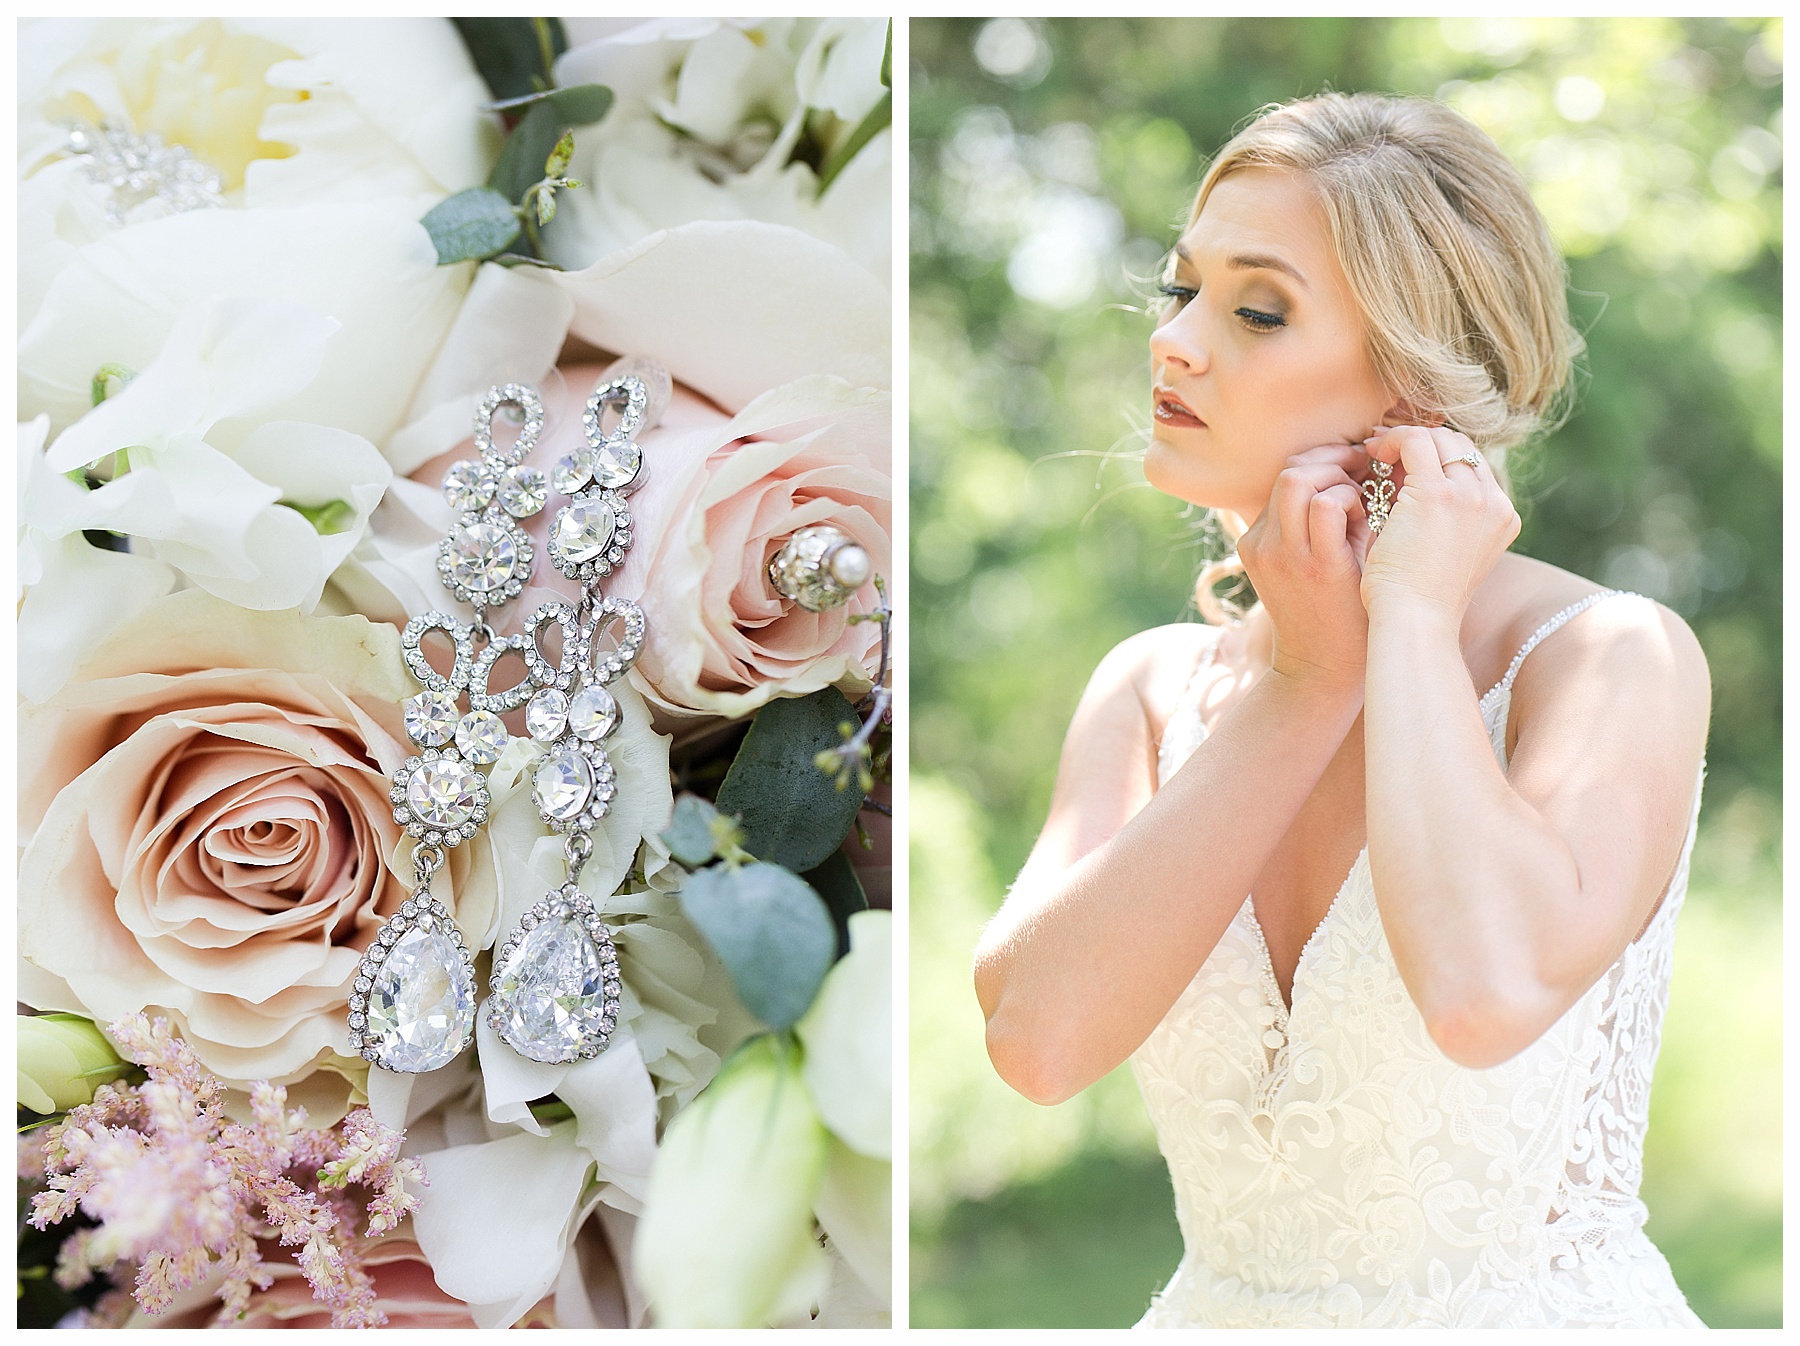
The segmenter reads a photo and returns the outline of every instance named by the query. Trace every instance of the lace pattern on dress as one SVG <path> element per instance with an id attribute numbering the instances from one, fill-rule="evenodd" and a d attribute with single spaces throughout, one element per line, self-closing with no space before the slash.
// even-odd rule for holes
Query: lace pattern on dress
<path id="1" fill-rule="evenodd" d="M 1533 1047 L 1489 1071 L 1457 1067 L 1433 1043 L 1399 976 L 1381 926 L 1365 849 L 1296 964 L 1292 1008 L 1284 1007 L 1248 896 L 1204 966 L 1131 1061 L 1170 1169 L 1186 1250 L 1182 1265 L 1146 1315 L 1142 1325 L 1701 1326 L 1643 1229 L 1645 1210 L 1637 1198 L 1649 1093 L 1694 831 L 1692 818 L 1679 864 L 1655 917 L 1612 968 Z M 1171 716 L 1159 748 L 1159 781 L 1166 781 L 1206 738 L 1201 716 L 1210 646 Z M 1523 660 L 1541 640 L 1611 590 L 1564 610 L 1536 631 L 1480 706 L 1502 768 L 1511 685 Z"/>

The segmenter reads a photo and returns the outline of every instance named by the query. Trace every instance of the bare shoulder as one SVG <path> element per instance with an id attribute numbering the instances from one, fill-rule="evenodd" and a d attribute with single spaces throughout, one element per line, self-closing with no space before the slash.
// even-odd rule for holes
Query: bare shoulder
<path id="1" fill-rule="evenodd" d="M 1710 678 L 1703 650 L 1688 624 L 1668 607 L 1640 595 L 1627 594 L 1596 599 L 1547 637 L 1522 663 L 1513 686 L 1514 726 L 1549 715 L 1559 720 L 1570 714 L 1620 714 L 1641 716 L 1640 729 L 1702 743 L 1710 710 Z M 1606 591 L 1591 581 L 1540 562 L 1521 572 L 1521 602 L 1513 619 L 1506 624 L 1520 644 L 1562 611 Z"/>
<path id="2" fill-rule="evenodd" d="M 1159 741 L 1169 714 L 1186 689 L 1202 656 L 1220 639 L 1220 628 L 1193 623 L 1178 623 L 1147 629 L 1123 640 L 1104 657 L 1091 679 L 1083 702 L 1099 697 L 1140 710 L 1150 742 Z"/>
<path id="3" fill-rule="evenodd" d="M 1033 858 L 1066 865 L 1109 838 L 1146 803 L 1156 789 L 1156 758 L 1164 724 L 1207 644 L 1216 638 L 1213 629 L 1190 624 L 1159 627 L 1127 638 L 1105 656 L 1091 677 L 1076 710 L 1065 741 L 1048 819 Z"/>

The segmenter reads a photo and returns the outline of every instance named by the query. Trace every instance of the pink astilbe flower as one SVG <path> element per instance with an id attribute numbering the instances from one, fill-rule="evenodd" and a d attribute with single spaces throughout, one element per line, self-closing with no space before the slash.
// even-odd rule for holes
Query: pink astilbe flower
<path id="1" fill-rule="evenodd" d="M 124 1017 L 107 1030 L 124 1056 L 145 1068 L 149 1079 L 133 1088 L 100 1087 L 92 1103 L 76 1107 L 47 1131 L 40 1146 L 47 1189 L 33 1198 L 31 1222 L 42 1230 L 80 1209 L 98 1224 L 68 1237 L 58 1255 L 57 1281 L 71 1288 L 87 1280 L 95 1269 L 136 1266 L 133 1295 L 146 1312 L 164 1312 L 180 1293 L 219 1275 L 223 1323 L 242 1315 L 252 1292 L 270 1286 L 257 1241 L 272 1237 L 290 1249 L 316 1300 L 331 1310 L 333 1327 L 377 1326 L 384 1322 L 354 1228 L 365 1211 L 343 1191 L 351 1182 L 375 1192 L 366 1209 L 369 1237 L 390 1231 L 418 1200 L 404 1185 L 426 1182 L 420 1162 L 398 1157 L 404 1135 L 378 1124 L 365 1109 L 352 1112 L 337 1129 L 308 1129 L 303 1110 L 286 1111 L 284 1089 L 259 1081 L 250 1088 L 251 1121 L 229 1122 L 223 1112 L 224 1090 L 160 1018 L 151 1023 L 141 1014 Z"/>

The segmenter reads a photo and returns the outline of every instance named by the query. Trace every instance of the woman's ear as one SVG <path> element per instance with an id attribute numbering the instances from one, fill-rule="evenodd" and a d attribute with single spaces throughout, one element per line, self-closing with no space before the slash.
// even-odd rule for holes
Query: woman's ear
<path id="1" fill-rule="evenodd" d="M 1441 413 L 1421 411 L 1410 399 L 1400 398 L 1383 414 L 1381 426 L 1412 426 L 1441 427 L 1447 424 L 1447 420 Z"/>

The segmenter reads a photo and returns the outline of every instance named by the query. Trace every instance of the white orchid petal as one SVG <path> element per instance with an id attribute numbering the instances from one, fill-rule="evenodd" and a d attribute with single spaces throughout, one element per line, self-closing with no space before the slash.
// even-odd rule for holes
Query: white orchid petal
<path id="1" fill-rule="evenodd" d="M 573 1234 L 577 1206 L 592 1160 L 575 1142 L 574 1127 L 564 1125 L 545 1137 L 517 1134 L 482 1144 L 460 1146 L 420 1155 L 430 1181 L 413 1216 L 414 1233 L 441 1289 L 470 1305 L 479 1324 L 485 1327 L 507 1327 L 552 1288 Z"/>
<path id="2" fill-rule="evenodd" d="M 748 1044 L 700 1097 L 669 1124 L 654 1168 L 634 1250 L 635 1268 L 660 1326 L 756 1326 L 788 1310 L 794 1298 L 823 1287 L 823 1260 L 811 1236 L 811 1205 L 823 1175 L 826 1136 L 794 1066 L 770 1037 Z"/>
<path id="3" fill-rule="evenodd" d="M 284 301 L 226 298 L 195 302 L 180 312 L 159 352 L 123 390 L 93 409 L 55 439 L 49 454 L 50 466 L 59 472 L 93 463 L 119 450 L 192 433 L 203 435 L 220 419 L 247 416 L 294 397 L 318 376 L 328 341 L 340 324 L 302 305 Z"/>
<path id="4" fill-rule="evenodd" d="M 441 605 L 444 593 L 436 564 L 437 549 L 454 518 L 440 490 L 399 476 L 391 482 L 356 549 L 334 574 L 332 582 L 342 590 L 350 610 L 359 611 L 375 619 L 402 624 L 411 616 Z"/>
<path id="5" fill-rule="evenodd" d="M 489 1024 L 485 1013 L 479 1013 L 476 1030 L 476 1045 L 481 1068 L 486 1117 L 496 1124 L 519 1127 L 535 1136 L 549 1135 L 549 1129 L 531 1115 L 528 1104 L 558 1091 L 570 1066 L 544 1063 L 523 1057 L 506 1044 Z"/>
<path id="6" fill-rule="evenodd" d="M 597 1057 L 568 1068 L 555 1092 L 576 1114 L 578 1144 L 596 1161 L 598 1179 L 610 1186 L 604 1197 L 609 1205 L 636 1215 L 641 1211 L 656 1153 L 657 1106 L 654 1088 L 635 1039 L 625 1032 Z"/>
<path id="7" fill-rule="evenodd" d="M 805 1048 L 804 1077 L 823 1121 L 838 1137 L 863 1154 L 882 1159 L 891 1158 L 892 913 L 884 910 L 865 910 L 849 917 L 852 951 L 832 967 L 814 1003 L 795 1029 Z"/>
<path id="8" fill-rule="evenodd" d="M 819 1222 L 844 1260 L 884 1307 L 889 1303 L 892 1235 L 892 1165 L 889 1161 L 861 1155 L 834 1138 L 831 1142 L 826 1172 L 814 1205 Z"/>
<path id="9" fill-rule="evenodd" d="M 18 345 L 21 412 L 48 411 L 55 426 L 71 426 L 89 410 L 90 381 L 99 366 L 112 361 L 142 372 L 158 356 L 182 311 L 214 295 L 283 299 L 337 320 L 342 327 L 328 343 L 322 369 L 303 391 L 266 411 L 268 417 L 337 426 L 380 444 L 394 431 L 453 319 L 469 277 L 468 267 L 439 267 L 429 237 L 410 209 L 383 202 L 284 209 L 194 211 L 113 232 L 81 250 L 56 278 Z"/>
<path id="10" fill-rule="evenodd" d="M 795 81 L 801 100 L 809 107 L 827 109 L 854 126 L 873 108 L 885 91 L 880 81 L 880 70 L 887 42 L 887 22 L 880 19 L 831 19 L 819 27 L 796 66 Z"/>
<path id="11" fill-rule="evenodd" d="M 409 1120 L 409 1107 L 414 1084 L 418 1077 L 412 1074 L 371 1067 L 365 1087 L 370 1109 L 377 1121 L 390 1128 L 404 1129 Z"/>
<path id="12" fill-rule="evenodd" d="M 549 278 L 527 268 L 480 267 L 457 317 L 420 386 L 407 415 L 407 423 L 382 448 L 398 472 L 409 473 L 469 438 L 475 402 L 490 386 L 508 382 L 541 383 L 558 358 L 573 312 L 573 301 Z"/>
<path id="13" fill-rule="evenodd" d="M 790 71 L 781 55 L 765 40 L 758 41 L 733 26 L 721 25 L 691 45 L 678 73 L 674 103 L 666 108 L 665 119 L 700 139 L 717 144 L 727 142 L 738 132 L 747 114 L 773 115 L 783 121 L 793 109 L 796 101 Z"/>
<path id="14" fill-rule="evenodd" d="M 170 567 L 150 557 L 100 549 L 76 534 L 38 545 L 41 572 L 21 603 L 17 620 L 18 691 L 31 702 L 45 702 L 59 691 L 89 652 L 175 587 L 178 578 Z"/>

